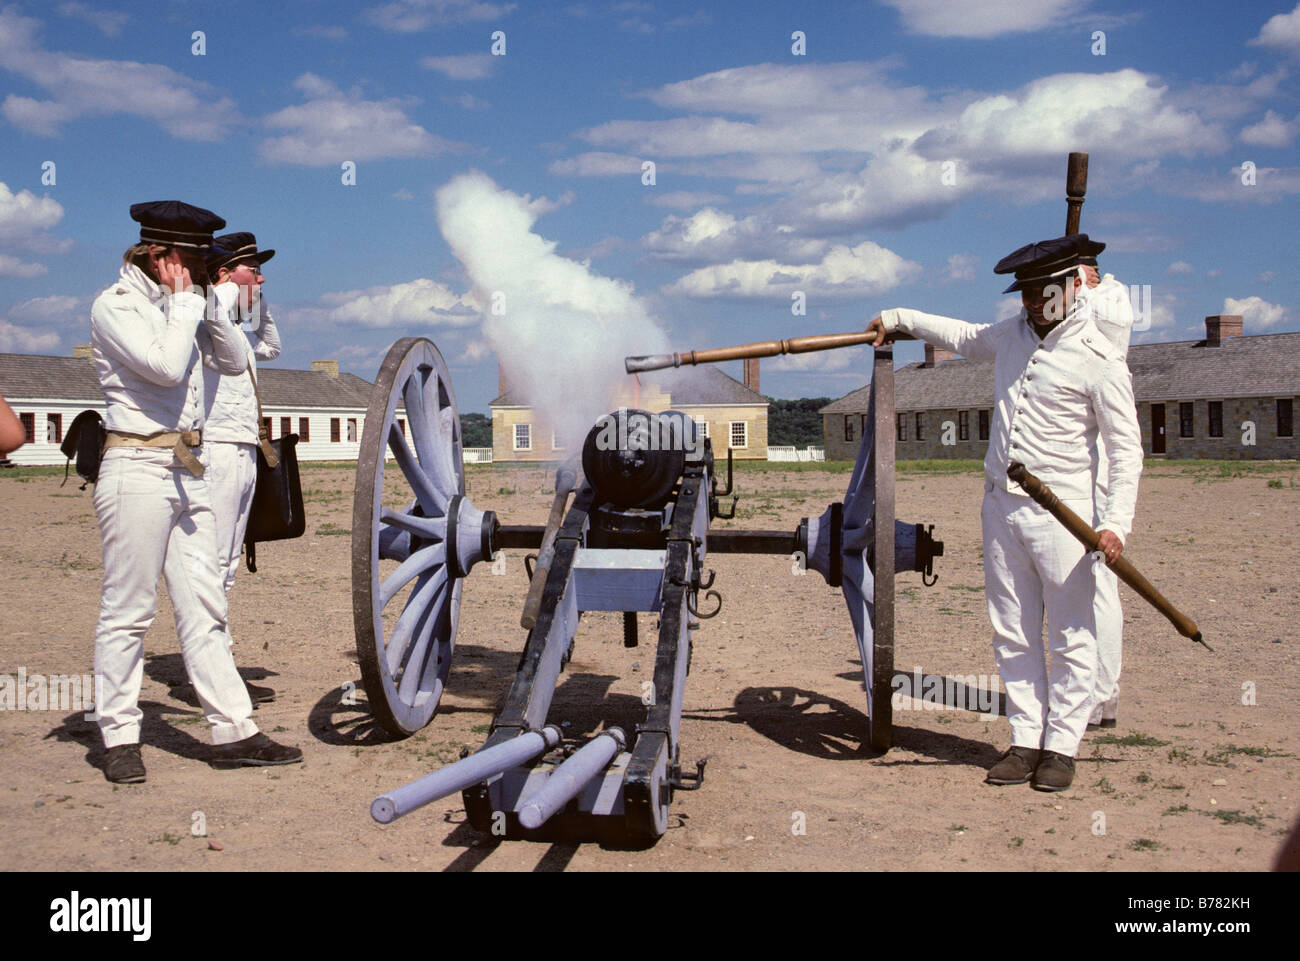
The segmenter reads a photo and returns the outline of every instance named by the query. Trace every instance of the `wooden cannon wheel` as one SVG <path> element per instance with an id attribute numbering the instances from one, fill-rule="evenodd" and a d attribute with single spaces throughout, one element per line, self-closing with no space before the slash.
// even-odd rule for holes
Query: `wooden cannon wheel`
<path id="1" fill-rule="evenodd" d="M 389 348 L 371 393 L 357 462 L 352 533 L 352 589 L 356 646 L 370 708 L 378 724 L 395 736 L 406 736 L 426 726 L 436 711 L 451 664 L 465 572 L 474 561 L 491 554 L 491 535 L 496 517 L 475 511 L 466 499 L 459 417 L 446 364 L 436 345 L 424 338 L 404 338 Z M 385 486 L 386 458 L 391 453 L 398 474 Z"/>

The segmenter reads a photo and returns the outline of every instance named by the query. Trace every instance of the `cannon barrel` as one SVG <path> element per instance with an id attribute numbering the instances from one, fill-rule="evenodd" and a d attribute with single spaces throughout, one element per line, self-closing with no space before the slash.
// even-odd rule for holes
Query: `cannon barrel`
<path id="1" fill-rule="evenodd" d="M 371 805 L 371 816 L 379 823 L 388 823 L 422 806 L 500 774 L 510 767 L 527 762 L 556 747 L 562 738 L 560 728 L 548 724 L 540 731 L 529 731 L 509 741 L 478 752 L 374 799 Z"/>
<path id="2" fill-rule="evenodd" d="M 538 828 L 582 791 L 589 781 L 600 774 L 626 745 L 625 734 L 619 727 L 612 727 L 602 732 L 567 759 L 549 775 L 540 789 L 524 801 L 519 810 L 519 822 L 525 829 L 534 830 Z"/>

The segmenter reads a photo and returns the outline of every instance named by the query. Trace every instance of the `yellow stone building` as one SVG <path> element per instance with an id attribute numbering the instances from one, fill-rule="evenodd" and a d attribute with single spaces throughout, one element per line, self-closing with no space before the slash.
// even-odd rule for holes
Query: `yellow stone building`
<path id="1" fill-rule="evenodd" d="M 672 409 L 684 412 L 706 431 L 717 457 L 725 457 L 729 446 L 735 459 L 768 459 L 768 402 L 759 392 L 710 365 L 700 367 L 641 376 L 639 388 L 629 377 L 627 387 L 610 410 L 620 407 L 636 408 L 656 412 Z M 581 451 L 558 445 L 555 433 L 540 411 L 527 403 L 504 379 L 499 383 L 500 395 L 490 403 L 493 443 L 493 462 L 551 462 L 563 460 Z M 752 378 L 757 381 L 757 364 L 753 365 Z"/>

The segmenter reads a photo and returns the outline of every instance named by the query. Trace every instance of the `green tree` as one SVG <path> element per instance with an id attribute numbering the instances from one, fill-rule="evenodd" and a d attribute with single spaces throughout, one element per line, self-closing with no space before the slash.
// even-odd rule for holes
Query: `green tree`
<path id="1" fill-rule="evenodd" d="M 822 418 L 818 411 L 833 400 L 828 397 L 787 399 L 765 398 L 769 404 L 768 443 L 772 446 L 793 446 L 800 448 L 811 446 L 820 446 L 824 443 Z"/>
<path id="2" fill-rule="evenodd" d="M 486 415 L 479 413 L 469 413 L 461 415 L 462 448 L 492 448 L 492 430 L 491 419 Z"/>

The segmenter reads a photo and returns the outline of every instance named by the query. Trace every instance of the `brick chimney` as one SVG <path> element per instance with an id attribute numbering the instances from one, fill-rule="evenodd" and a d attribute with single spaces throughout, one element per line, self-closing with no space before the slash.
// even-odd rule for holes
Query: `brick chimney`
<path id="1" fill-rule="evenodd" d="M 934 368 L 940 361 L 950 360 L 954 358 L 953 352 L 944 348 L 939 348 L 927 343 L 925 346 L 925 360 L 923 366 L 927 368 Z"/>
<path id="2" fill-rule="evenodd" d="M 315 360 L 311 362 L 311 371 L 323 373 L 332 378 L 337 379 L 339 375 L 339 370 L 338 361 L 334 360 Z"/>
<path id="3" fill-rule="evenodd" d="M 93 358 L 92 346 L 88 344 L 84 345 L 74 345 L 72 356 L 75 358 Z"/>
<path id="4" fill-rule="evenodd" d="M 761 393 L 760 388 L 760 362 L 759 358 L 748 358 L 743 361 L 744 367 L 743 381 L 745 386 L 757 393 Z"/>
<path id="5" fill-rule="evenodd" d="M 1243 337 L 1243 317 L 1239 315 L 1214 315 L 1205 317 L 1206 329 L 1206 347 L 1220 347 L 1230 337 Z"/>

